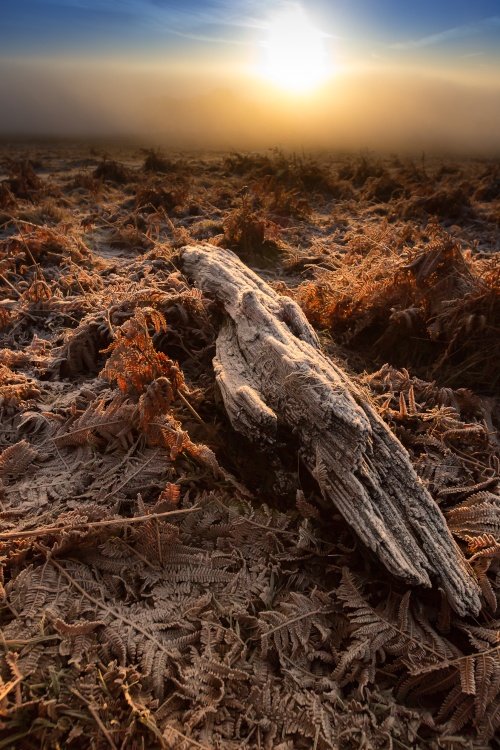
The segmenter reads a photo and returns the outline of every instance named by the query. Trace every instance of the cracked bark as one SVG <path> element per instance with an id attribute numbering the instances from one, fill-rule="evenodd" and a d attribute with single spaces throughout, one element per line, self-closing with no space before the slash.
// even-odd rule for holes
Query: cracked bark
<path id="1" fill-rule="evenodd" d="M 233 427 L 255 442 L 273 442 L 278 424 L 286 426 L 299 439 L 303 460 L 317 481 L 323 495 L 332 501 L 366 546 L 372 549 L 390 572 L 412 584 L 431 586 L 431 575 L 437 578 L 454 609 L 461 614 L 476 613 L 480 610 L 479 589 L 457 545 L 450 534 L 441 511 L 419 479 L 403 446 L 376 413 L 363 393 L 344 371 L 322 353 L 317 337 L 298 305 L 288 298 L 280 296 L 230 251 L 209 245 L 184 247 L 182 251 L 183 269 L 207 295 L 214 297 L 224 306 L 227 316 L 218 335 L 214 368 L 227 413 Z"/>

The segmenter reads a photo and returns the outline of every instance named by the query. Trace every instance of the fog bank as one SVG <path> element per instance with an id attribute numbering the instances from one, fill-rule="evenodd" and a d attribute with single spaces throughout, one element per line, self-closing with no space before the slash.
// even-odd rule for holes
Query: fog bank
<path id="1" fill-rule="evenodd" d="M 462 80 L 458 71 L 453 75 L 437 77 L 429 73 L 364 67 L 340 70 L 322 89 L 308 96 L 288 96 L 253 79 L 243 71 L 226 66 L 172 63 L 143 65 L 107 60 L 99 61 L 4 59 L 0 61 L 0 135 L 91 137 L 137 137 L 175 147 L 196 148 L 259 148 L 277 144 L 286 147 L 359 149 L 364 147 L 396 151 L 421 149 L 481 153 L 500 153 L 500 82 Z"/>

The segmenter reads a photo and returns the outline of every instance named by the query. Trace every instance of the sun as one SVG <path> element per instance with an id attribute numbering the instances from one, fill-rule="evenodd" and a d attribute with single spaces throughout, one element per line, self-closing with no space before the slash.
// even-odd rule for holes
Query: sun
<path id="1" fill-rule="evenodd" d="M 282 89 L 293 93 L 310 92 L 324 82 L 330 74 L 325 34 L 313 26 L 302 8 L 297 4 L 271 18 L 267 30 L 267 38 L 262 45 L 263 54 L 259 70 L 260 74 L 267 80 Z"/>

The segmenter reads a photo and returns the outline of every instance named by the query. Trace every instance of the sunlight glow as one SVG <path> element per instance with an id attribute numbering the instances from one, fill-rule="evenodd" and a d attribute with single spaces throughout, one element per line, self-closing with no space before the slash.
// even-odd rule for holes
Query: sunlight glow
<path id="1" fill-rule="evenodd" d="M 263 59 L 259 68 L 260 75 L 280 88 L 293 93 L 309 92 L 317 87 L 329 77 L 330 73 L 328 57 L 325 40 L 327 36 L 312 25 L 300 5 L 294 5 L 270 19 L 266 40 L 263 44 Z"/>

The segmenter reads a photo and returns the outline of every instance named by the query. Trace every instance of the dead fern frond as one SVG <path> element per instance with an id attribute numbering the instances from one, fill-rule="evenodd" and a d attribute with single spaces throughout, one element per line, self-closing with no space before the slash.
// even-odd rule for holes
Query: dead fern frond
<path id="1" fill-rule="evenodd" d="M 23 473 L 30 464 L 37 458 L 38 454 L 37 450 L 32 447 L 26 440 L 23 440 L 7 448 L 0 453 L 0 476 L 13 478 L 18 476 Z"/>
<path id="2" fill-rule="evenodd" d="M 155 416 L 159 416 L 166 413 L 170 406 L 178 390 L 184 386 L 184 380 L 181 372 L 177 365 L 170 361 L 168 366 L 169 376 L 163 376 L 156 379 L 148 385 L 145 391 L 141 396 L 138 403 L 140 423 L 143 430 L 147 430 L 148 426 L 152 421 Z"/>
<path id="3" fill-rule="evenodd" d="M 142 308 L 135 311 L 134 317 L 128 320 L 115 331 L 115 339 L 103 353 L 111 353 L 101 374 L 107 381 L 116 382 L 122 392 L 133 395 L 141 394 L 152 381 L 169 374 L 173 365 L 170 359 L 164 354 L 155 350 L 148 328 L 151 325 L 156 333 L 166 330 L 165 318 L 159 311 L 152 308 Z"/>
<path id="4" fill-rule="evenodd" d="M 117 394 L 109 400 L 109 397 L 95 398 L 84 411 L 72 416 L 59 430 L 53 438 L 59 446 L 75 446 L 87 444 L 95 445 L 106 444 L 111 448 L 118 445 L 127 451 L 134 441 L 134 432 L 136 407 L 124 396 Z"/>
<path id="5" fill-rule="evenodd" d="M 100 316 L 91 315 L 83 320 L 76 329 L 70 331 L 66 336 L 64 344 L 53 351 L 53 357 L 48 369 L 51 373 L 64 377 L 75 377 L 83 375 L 97 374 L 99 367 L 100 351 L 109 343 L 110 333 L 108 323 Z"/>
<path id="6" fill-rule="evenodd" d="M 473 537 L 478 537 L 487 534 L 500 540 L 500 497 L 490 492 L 482 491 L 472 495 L 460 504 L 449 510 L 446 514 L 446 519 L 449 527 L 453 534 L 466 541 Z"/>
<path id="7" fill-rule="evenodd" d="M 377 661 L 387 654 L 401 658 L 400 668 L 405 668 L 411 671 L 415 668 L 421 668 L 423 664 L 434 665 L 453 658 L 457 653 L 456 649 L 433 629 L 430 624 L 421 622 L 410 610 L 410 592 L 406 593 L 399 601 L 394 597 L 390 597 L 385 604 L 374 608 L 362 596 L 351 573 L 345 568 L 342 575 L 342 583 L 338 590 L 337 594 L 347 612 L 352 627 L 351 642 L 341 657 L 334 673 L 334 678 L 344 684 L 364 673 L 368 682 L 374 682 Z"/>
<path id="8" fill-rule="evenodd" d="M 281 659 L 285 655 L 293 657 L 297 652 L 305 649 L 311 650 L 313 642 L 323 646 L 331 638 L 331 627 L 328 616 L 337 610 L 334 603 L 327 593 L 319 591 L 314 591 L 307 597 L 296 592 L 290 595 L 290 599 L 281 601 L 272 611 L 263 611 L 259 617 L 259 625 L 262 657 L 266 657 L 270 649 L 274 649 Z"/>
<path id="9" fill-rule="evenodd" d="M 157 506 L 161 506 L 165 505 L 170 508 L 175 507 L 179 504 L 181 490 L 180 486 L 171 483 L 167 483 L 166 487 L 161 492 L 157 502 Z"/>
<path id="10" fill-rule="evenodd" d="M 31 378 L 21 373 L 14 373 L 7 365 L 0 364 L 0 405 L 19 407 L 24 401 L 38 397 L 40 393 L 37 383 Z"/>

